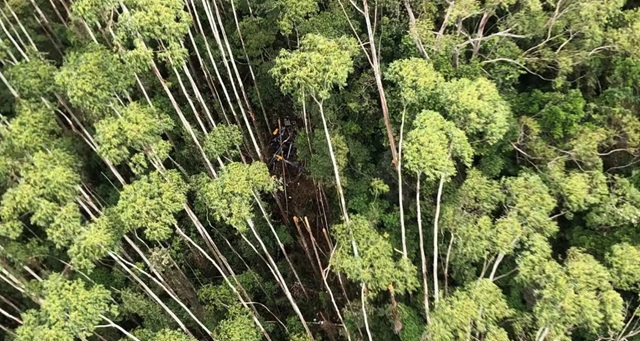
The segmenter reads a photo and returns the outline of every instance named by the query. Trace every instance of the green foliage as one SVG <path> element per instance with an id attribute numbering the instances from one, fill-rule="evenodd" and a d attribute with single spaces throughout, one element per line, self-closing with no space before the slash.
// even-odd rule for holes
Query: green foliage
<path id="1" fill-rule="evenodd" d="M 398 304 L 399 317 L 402 324 L 402 328 L 399 334 L 400 341 L 408 341 L 421 339 L 423 332 L 423 323 L 422 319 L 416 310 L 404 304 Z"/>
<path id="2" fill-rule="evenodd" d="M 472 143 L 479 143 L 483 145 L 492 145 L 498 142 L 507 131 L 511 113 L 510 109 L 506 101 L 502 99 L 494 83 L 484 78 L 480 78 L 473 80 L 462 78 L 445 83 L 437 89 L 438 95 L 438 103 L 436 107 L 445 118 L 455 123 L 457 127 L 465 132 Z"/>
<path id="3" fill-rule="evenodd" d="M 499 287 L 489 280 L 483 279 L 471 283 L 463 288 L 459 289 L 436 306 L 431 315 L 431 322 L 426 329 L 425 336 L 426 340 L 458 340 L 465 339 L 469 335 L 475 335 L 479 334 L 491 340 L 507 340 L 505 331 L 499 325 L 503 320 L 511 316 L 513 312 L 509 307 Z M 495 337 L 502 334 L 504 337 Z"/>
<path id="4" fill-rule="evenodd" d="M 48 227 L 46 231 L 48 239 L 54 243 L 57 247 L 61 247 L 69 245 L 81 234 L 83 229 L 82 222 L 82 216 L 78 207 L 75 203 L 68 203 L 63 206 L 60 209 L 55 215 L 52 222 Z"/>
<path id="5" fill-rule="evenodd" d="M 161 135 L 173 128 L 173 122 L 167 115 L 147 105 L 134 102 L 123 109 L 118 117 L 112 116 L 96 122 L 96 140 L 99 145 L 98 151 L 111 162 L 118 164 L 127 160 L 131 154 L 130 150 L 145 153 L 151 160 L 164 161 L 167 157 L 172 147 L 168 141 L 163 140 Z"/>
<path id="6" fill-rule="evenodd" d="M 60 207 L 73 201 L 77 190 L 76 186 L 81 181 L 76 171 L 76 160 L 68 154 L 60 150 L 55 149 L 49 152 L 37 152 L 33 157 L 32 163 L 24 167 L 21 172 L 21 180 L 17 186 L 8 189 L 3 195 L 0 204 L 0 216 L 3 222 L 0 226 L 0 234 L 12 238 L 17 238 L 22 230 L 19 219 L 23 214 L 31 213 L 31 222 L 45 228 L 57 218 Z M 73 232 L 73 224 L 71 230 L 66 232 Z"/>
<path id="7" fill-rule="evenodd" d="M 145 42 L 162 41 L 165 45 L 165 51 L 160 54 L 159 58 L 170 57 L 176 62 L 179 63 L 183 61 L 187 53 L 180 43 L 189 30 L 192 20 L 188 12 L 184 11 L 184 3 L 179 0 L 126 0 L 122 3 L 128 8 L 118 17 L 117 34 L 120 39 L 133 38 L 141 37 Z"/>
<path id="8" fill-rule="evenodd" d="M 558 227 L 549 217 L 549 215 L 556 205 L 555 199 L 550 195 L 547 187 L 538 175 L 524 173 L 517 177 L 513 178 L 508 178 L 504 181 L 504 185 L 509 192 L 505 203 L 513 217 L 518 220 L 527 231 L 541 234 L 545 236 L 550 236 L 556 233 Z"/>
<path id="9" fill-rule="evenodd" d="M 17 340 L 25 341 L 34 340 L 73 340 L 77 337 L 85 338 L 92 335 L 93 331 L 102 319 L 100 315 L 116 314 L 116 307 L 112 303 L 109 291 L 99 285 L 87 288 L 84 282 L 79 280 L 71 281 L 64 279 L 61 275 L 53 274 L 47 280 L 43 282 L 41 294 L 43 298 L 40 309 L 27 311 L 22 316 L 24 324 L 17 329 Z"/>
<path id="10" fill-rule="evenodd" d="M 270 176 L 265 164 L 260 162 L 255 162 L 250 165 L 232 162 L 225 167 L 216 179 L 212 180 L 203 174 L 194 178 L 192 186 L 196 189 L 196 202 L 200 211 L 212 216 L 217 220 L 230 225 L 242 232 L 247 228 L 246 220 L 253 218 L 252 205 L 254 200 L 253 195 L 258 195 L 259 192 L 270 192 L 276 188 L 276 183 Z"/>
<path id="11" fill-rule="evenodd" d="M 40 103 L 40 97 L 49 98 L 55 88 L 54 78 L 57 71 L 56 67 L 49 61 L 45 60 L 39 56 L 35 56 L 29 61 L 24 61 L 10 67 L 6 72 L 6 77 L 9 82 L 23 99 L 31 99 Z"/>
<path id="12" fill-rule="evenodd" d="M 277 29 L 272 22 L 264 18 L 256 17 L 247 17 L 239 23 L 240 29 L 243 35 L 245 49 L 248 57 L 253 58 L 261 56 L 267 49 L 269 49 L 276 39 Z"/>
<path id="13" fill-rule="evenodd" d="M 107 20 L 108 16 L 115 10 L 119 2 L 115 0 L 79 0 L 73 2 L 71 5 L 71 12 L 74 18 L 81 19 L 92 25 L 103 20 Z"/>
<path id="14" fill-rule="evenodd" d="M 570 136 L 576 132 L 578 125 L 585 115 L 585 102 L 580 91 L 573 88 L 565 94 L 556 92 L 543 93 L 537 89 L 523 97 L 522 110 L 526 113 L 538 117 L 544 131 L 550 134 L 556 139 L 560 139 L 566 136 Z"/>
<path id="15" fill-rule="evenodd" d="M 106 256 L 111 251 L 115 250 L 118 243 L 124 232 L 122 225 L 117 219 L 112 210 L 110 210 L 92 222 L 82 231 L 77 234 L 68 236 L 73 238 L 73 245 L 69 248 L 68 253 L 74 266 L 83 271 L 90 272 L 94 269 L 96 261 Z"/>
<path id="16" fill-rule="evenodd" d="M 164 240 L 170 237 L 172 232 L 172 225 L 177 223 L 174 214 L 182 210 L 186 202 L 186 194 L 188 187 L 177 171 L 173 170 L 162 173 L 153 172 L 148 175 L 143 176 L 138 180 L 129 185 L 125 186 L 121 192 L 119 201 L 115 209 L 127 232 L 140 228 L 145 228 L 145 235 L 152 240 Z"/>
<path id="17" fill-rule="evenodd" d="M 425 175 L 428 180 L 436 180 L 442 176 L 449 178 L 456 174 L 455 164 L 453 158 L 459 158 L 465 165 L 470 165 L 473 153 L 473 149 L 469 144 L 464 132 L 456 127 L 453 123 L 446 120 L 439 114 L 433 111 L 422 111 L 416 118 L 413 124 L 413 129 L 407 135 L 404 144 L 404 155 L 405 161 L 403 165 L 412 172 Z"/>
<path id="18" fill-rule="evenodd" d="M 565 174 L 562 170 L 556 170 L 552 168 L 550 172 L 564 200 L 564 205 L 572 212 L 576 212 L 583 211 L 599 203 L 609 195 L 606 176 L 602 173 L 597 171 L 589 172 L 582 172 L 572 171 Z"/>
<path id="19" fill-rule="evenodd" d="M 290 301 L 294 301 L 317 339 L 344 339 L 346 334 L 334 311 L 334 300 L 353 339 L 366 336 L 365 313 L 375 340 L 565 340 L 630 339 L 639 332 L 636 295 L 640 288 L 638 261 L 640 240 L 640 117 L 640 13 L 637 0 L 531 0 L 381 1 L 374 3 L 305 0 L 207 1 L 155 0 L 6 0 L 2 6 L 0 109 L 0 282 L 0 293 L 10 315 L 25 310 L 21 323 L 3 316 L 3 328 L 16 330 L 19 340 L 124 339 L 127 335 L 99 320 L 99 311 L 142 341 L 262 339 L 253 317 L 259 320 L 272 340 L 305 340 L 309 338 Z M 440 204 L 438 252 L 441 265 L 427 277 L 442 281 L 440 300 L 431 302 L 429 325 L 415 294 L 419 289 L 416 193 L 425 222 L 433 223 L 436 199 Z M 144 269 L 148 260 L 164 286 L 149 287 L 176 314 L 174 319 L 109 258 L 118 252 Z M 270 159 L 275 149 L 267 141 L 276 122 L 288 117 L 295 144 L 282 168 L 256 161 Z M 323 130 L 326 123 L 352 221 L 342 221 L 329 190 L 336 178 Z M 399 194 L 398 171 L 391 163 L 385 123 L 399 142 L 400 113 L 404 114 L 402 198 Z M 256 235 L 242 235 L 259 212 L 255 199 L 260 201 L 284 246 L 287 260 L 265 225 L 256 223 Z M 186 126 L 192 125 L 208 159 L 216 160 L 216 173 L 202 174 L 202 156 Z M 250 129 L 263 150 L 258 158 L 242 140 Z M 175 294 L 214 335 L 209 335 L 170 296 Z M 282 276 L 261 265 L 267 253 L 274 258 Z M 89 287 L 91 280 L 119 292 L 114 302 L 100 286 Z M 241 307 L 231 283 L 256 311 Z M 211 115 L 202 130 L 196 119 L 207 108 Z M 120 241 L 126 233 L 142 254 Z M 325 275 L 334 297 L 329 296 L 318 275 Z M 257 254 L 252 245 L 258 238 L 267 246 Z M 283 283 L 291 290 L 292 298 L 278 294 Z M 182 333 L 175 319 L 181 319 L 190 333 Z M 420 194 L 409 185 L 420 178 Z M 177 225 L 190 239 L 172 233 Z M 201 238 L 204 232 L 211 234 L 214 245 Z M 228 283 L 211 261 L 221 264 Z M 362 283 L 367 290 L 361 303 L 359 292 Z M 437 197 L 439 180 L 448 182 Z M 399 207 L 403 203 L 404 239 Z M 186 116 L 178 121 L 174 111 L 181 110 Z M 12 285 L 26 285 L 24 295 Z M 121 315 L 109 314 L 117 303 Z M 403 241 L 410 257 L 402 257 Z M 195 215 L 181 211 L 194 206 Z M 425 243 L 433 241 L 428 228 Z"/>
<path id="20" fill-rule="evenodd" d="M 258 329 L 254 324 L 249 310 L 238 305 L 234 305 L 228 308 L 228 318 L 220 322 L 215 331 L 215 335 L 216 339 L 234 341 L 258 341 L 262 339 L 262 335 Z"/>
<path id="21" fill-rule="evenodd" d="M 272 76 L 279 82 L 282 92 L 294 95 L 297 100 L 304 100 L 304 96 L 311 96 L 319 100 L 323 100 L 329 97 L 331 89 L 335 86 L 341 88 L 346 85 L 347 77 L 353 70 L 353 57 L 357 51 L 357 45 L 353 38 L 342 37 L 335 39 L 328 39 L 320 35 L 308 34 L 300 40 L 300 48 L 293 52 L 282 50 L 276 59 L 275 64 L 271 71 Z"/>
<path id="22" fill-rule="evenodd" d="M 113 113 L 112 107 L 116 105 L 117 101 L 114 95 L 122 95 L 134 84 L 134 77 L 127 67 L 116 55 L 100 45 L 91 44 L 82 49 L 70 52 L 66 57 L 64 64 L 55 78 L 56 85 L 64 91 L 71 104 L 83 110 L 89 120 L 96 120 Z"/>
<path id="23" fill-rule="evenodd" d="M 640 217 L 640 191 L 627 179 L 618 177 L 614 177 L 609 191 L 609 195 L 604 197 L 599 205 L 595 206 L 586 216 L 586 224 L 590 227 L 617 227 L 629 224 L 635 225 Z"/>
<path id="24" fill-rule="evenodd" d="M 135 315 L 139 316 L 143 319 L 143 323 L 146 333 L 139 333 L 145 335 L 139 335 L 142 339 L 146 338 L 149 340 L 157 340 L 151 337 L 159 337 L 159 335 L 174 336 L 180 341 L 180 337 L 186 337 L 181 333 L 163 329 L 172 326 L 174 322 L 160 306 L 155 302 L 151 301 L 146 295 L 128 288 L 120 292 L 120 297 L 122 302 L 119 306 L 119 310 L 124 316 Z"/>
<path id="25" fill-rule="evenodd" d="M 231 157 L 238 154 L 237 147 L 241 145 L 243 140 L 242 132 L 238 126 L 234 125 L 218 125 L 217 127 L 213 128 L 206 138 L 204 145 L 204 150 L 209 158 L 214 159 L 221 157 L 227 152 Z"/>
<path id="26" fill-rule="evenodd" d="M 155 332 L 145 329 L 139 329 L 133 334 L 142 341 L 195 341 L 195 339 L 187 335 L 180 331 L 168 329 L 163 329 L 157 332 Z"/>
<path id="27" fill-rule="evenodd" d="M 400 95 L 404 105 L 414 105 L 418 108 L 429 104 L 432 100 L 435 90 L 444 83 L 444 78 L 433 68 L 432 64 L 423 59 L 413 58 L 409 59 L 395 61 L 390 64 L 386 77 L 390 80 L 397 84 L 400 89 Z"/>
<path id="28" fill-rule="evenodd" d="M 9 169 L 19 170 L 28 155 L 32 155 L 47 148 L 51 148 L 53 144 L 60 144 L 56 140 L 61 134 L 61 130 L 56 121 L 55 113 L 40 102 L 21 101 L 16 104 L 16 117 L 12 119 L 6 129 L 0 128 L 0 136 L 2 136 L 2 140 L 0 140 L 0 151 Z"/>
<path id="29" fill-rule="evenodd" d="M 343 273 L 351 280 L 365 283 L 372 294 L 387 290 L 389 286 L 393 286 L 393 290 L 400 294 L 414 291 L 418 285 L 416 268 L 408 259 L 394 260 L 394 251 L 386 236 L 380 235 L 364 217 L 355 215 L 348 223 L 333 225 L 332 233 L 336 239 L 337 248 L 330 262 L 336 270 Z M 358 250 L 358 255 L 354 257 L 351 240 L 353 240 Z"/>
<path id="30" fill-rule="evenodd" d="M 623 301 L 619 294 L 613 290 L 611 274 L 591 256 L 576 249 L 569 250 L 563 267 L 550 257 L 551 253 L 548 244 L 543 239 L 537 239 L 533 241 L 537 246 L 532 247 L 519 261 L 520 272 L 518 276 L 524 283 L 535 284 L 540 289 L 535 292 L 536 300 L 533 312 L 536 319 L 536 323 L 539 328 L 548 328 L 550 336 L 560 339 L 569 339 L 573 329 L 582 328 L 592 335 L 608 330 L 618 331 L 623 325 L 624 318 Z"/>
<path id="31" fill-rule="evenodd" d="M 302 23 L 306 17 L 311 14 L 315 14 L 319 9 L 318 3 L 314 0 L 278 0 L 277 3 L 280 8 L 278 22 L 278 26 L 282 33 L 286 35 L 290 35 L 296 27 Z"/>
<path id="32" fill-rule="evenodd" d="M 313 178 L 321 183 L 335 185 L 335 177 L 330 154 L 326 138 L 323 133 L 317 133 L 312 136 L 311 143 L 311 147 L 314 153 L 310 153 L 306 134 L 303 132 L 298 135 L 296 141 L 300 158 L 308 162 L 306 167 Z M 334 154 L 339 173 L 343 172 L 348 163 L 349 147 L 343 135 L 339 133 L 331 133 L 330 135 Z"/>
<path id="33" fill-rule="evenodd" d="M 613 282 L 615 288 L 631 291 L 637 289 L 640 282 L 640 264 L 638 264 L 637 260 L 640 255 L 640 250 L 637 248 L 627 243 L 615 244 L 611 249 L 610 252 L 606 254 L 606 262 L 609 267 Z"/>

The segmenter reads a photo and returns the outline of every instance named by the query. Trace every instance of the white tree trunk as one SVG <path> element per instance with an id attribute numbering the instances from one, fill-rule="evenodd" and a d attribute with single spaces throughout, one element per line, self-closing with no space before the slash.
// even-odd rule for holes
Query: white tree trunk
<path id="1" fill-rule="evenodd" d="M 423 301 L 425 311 L 425 315 L 428 323 L 430 322 L 429 311 L 430 313 L 429 302 L 428 277 L 427 272 L 427 265 L 424 244 L 424 239 L 422 227 L 421 207 L 420 200 L 420 174 L 417 175 L 416 192 L 416 208 L 417 218 L 419 237 L 419 244 L 421 259 L 421 266 L 424 290 Z"/>
<path id="2" fill-rule="evenodd" d="M 436 202 L 436 210 L 434 219 L 433 232 L 433 273 L 434 295 L 434 302 L 437 303 L 439 299 L 438 276 L 438 244 L 439 224 L 439 220 L 441 204 L 442 194 L 445 178 L 444 173 L 440 178 Z"/>

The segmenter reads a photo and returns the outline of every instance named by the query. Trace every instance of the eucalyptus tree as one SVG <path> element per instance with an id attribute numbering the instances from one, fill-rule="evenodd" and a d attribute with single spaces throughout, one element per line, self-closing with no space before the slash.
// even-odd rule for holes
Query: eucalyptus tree
<path id="1" fill-rule="evenodd" d="M 429 311 L 426 259 L 424 248 L 424 239 L 422 229 L 421 205 L 420 200 L 421 193 L 420 188 L 421 178 L 423 174 L 428 181 L 434 181 L 439 180 L 436 211 L 434 220 L 433 243 L 434 250 L 433 259 L 433 281 L 434 299 L 437 303 L 439 295 L 438 282 L 438 223 L 440 211 L 440 202 L 444 182 L 456 174 L 456 167 L 455 160 L 458 159 L 469 166 L 474 152 L 464 132 L 456 127 L 453 123 L 443 118 L 439 113 L 432 111 L 423 111 L 417 115 L 413 124 L 413 128 L 407 135 L 405 143 L 405 167 L 416 175 L 416 209 L 417 215 L 424 290 L 424 306 L 427 316 Z"/>
<path id="2" fill-rule="evenodd" d="M 334 87 L 344 87 L 349 74 L 353 69 L 353 58 L 357 50 L 355 41 L 346 37 L 341 37 L 337 39 L 328 39 L 318 35 L 310 34 L 301 39 L 299 49 L 292 52 L 284 50 L 280 52 L 271 71 L 272 75 L 277 79 L 283 92 L 293 95 L 298 102 L 304 103 L 310 98 L 318 105 L 336 181 L 336 186 L 341 205 L 344 221 L 349 221 L 346 203 L 331 137 L 324 111 L 324 101 L 329 98 Z M 306 111 L 302 115 L 306 122 Z"/>
<path id="3" fill-rule="evenodd" d="M 27 311 L 22 315 L 23 323 L 16 331 L 18 340 L 46 340 L 50 339 L 73 340 L 77 337 L 83 339 L 93 334 L 103 317 L 117 314 L 117 307 L 111 299 L 109 291 L 99 285 L 88 288 L 82 280 L 68 281 L 58 274 L 53 274 L 43 282 L 39 293 L 40 299 L 40 309 Z"/>

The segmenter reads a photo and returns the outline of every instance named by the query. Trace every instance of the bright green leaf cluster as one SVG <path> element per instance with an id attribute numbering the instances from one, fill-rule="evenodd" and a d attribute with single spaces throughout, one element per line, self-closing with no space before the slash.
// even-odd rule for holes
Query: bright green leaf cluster
<path id="1" fill-rule="evenodd" d="M 65 62 L 60 71 L 55 77 L 56 85 L 62 89 L 72 104 L 84 111 L 88 119 L 95 120 L 113 113 L 112 107 L 118 103 L 114 96 L 124 94 L 133 85 L 134 77 L 126 65 L 120 60 L 116 54 L 111 52 L 101 45 L 91 44 L 80 50 L 71 52 L 67 54 Z"/>
<path id="2" fill-rule="evenodd" d="M 253 322 L 250 311 L 238 304 L 236 304 L 229 307 L 228 312 L 228 317 L 224 320 L 220 322 L 215 331 L 215 337 L 220 340 L 239 341 L 258 341 L 262 339 L 262 336 L 260 332 Z"/>
<path id="3" fill-rule="evenodd" d="M 71 341 L 78 337 L 85 338 L 92 335 L 93 331 L 102 319 L 100 315 L 107 315 L 116 311 L 115 307 L 112 303 L 109 291 L 98 284 L 88 289 L 85 283 L 79 280 L 72 281 L 64 279 L 61 275 L 53 274 L 42 285 L 42 293 L 43 299 L 39 310 L 30 310 L 21 315 L 24 323 L 17 330 L 17 340 L 24 341 L 59 340 Z"/>
<path id="4" fill-rule="evenodd" d="M 57 71 L 56 67 L 49 61 L 45 60 L 38 55 L 27 61 L 23 61 L 10 67 L 6 71 L 6 77 L 8 81 L 18 93 L 21 98 L 28 99 L 32 99 L 35 101 L 40 102 L 41 97 L 49 98 L 55 89 L 55 82 L 54 78 Z"/>
<path id="5" fill-rule="evenodd" d="M 47 152 L 37 152 L 33 157 L 32 163 L 24 167 L 21 172 L 22 179 L 18 185 L 7 190 L 2 197 L 0 205 L 0 216 L 3 222 L 0 226 L 0 234 L 13 238 L 17 238 L 21 231 L 19 218 L 26 213 L 32 213 L 31 222 L 42 227 L 46 227 L 56 219 L 60 219 L 59 212 L 64 205 L 74 201 L 80 179 L 76 169 L 76 160 L 68 154 L 57 149 Z M 72 223 L 69 227 L 76 227 Z"/>
<path id="6" fill-rule="evenodd" d="M 124 232 L 122 225 L 117 218 L 112 210 L 107 210 L 104 214 L 86 226 L 80 234 L 70 236 L 74 238 L 72 246 L 68 249 L 68 253 L 74 266 L 83 271 L 90 272 L 95 266 L 95 262 L 104 257 L 111 251 L 115 250 Z"/>
<path id="7" fill-rule="evenodd" d="M 436 306 L 431 315 L 431 323 L 426 327 L 425 340 L 444 341 L 464 340 L 470 335 L 482 335 L 482 339 L 508 341 L 507 332 L 499 325 L 503 320 L 511 316 L 513 312 L 509 307 L 499 287 L 489 280 L 482 279 L 471 283 L 453 293 Z"/>
<path id="8" fill-rule="evenodd" d="M 210 159 L 215 159 L 222 156 L 226 153 L 232 155 L 236 155 L 238 152 L 237 147 L 241 145 L 243 140 L 243 136 L 239 127 L 235 125 L 218 125 L 210 131 L 206 138 L 204 145 L 204 149 Z"/>
<path id="9" fill-rule="evenodd" d="M 438 179 L 442 176 L 449 178 L 456 174 L 455 164 L 452 158 L 458 158 L 465 164 L 469 166 L 472 160 L 473 150 L 467 140 L 464 132 L 456 127 L 453 123 L 446 120 L 439 114 L 433 111 L 422 111 L 416 118 L 413 124 L 413 130 L 408 133 L 405 140 L 404 153 L 405 162 L 403 164 L 407 169 L 417 174 L 425 175 L 427 179 L 432 180 Z"/>
<path id="10" fill-rule="evenodd" d="M 106 158 L 116 164 L 126 161 L 130 156 L 132 150 L 143 153 L 160 162 L 164 161 L 172 147 L 169 142 L 164 140 L 161 135 L 173 128 L 173 122 L 167 115 L 150 106 L 134 102 L 123 109 L 118 117 L 110 116 L 96 123 L 96 140 L 99 145 L 98 151 Z"/>
<path id="11" fill-rule="evenodd" d="M 227 165 L 214 181 L 203 175 L 195 179 L 194 186 L 197 191 L 197 204 L 200 211 L 211 215 L 217 220 L 233 226 L 242 232 L 247 228 L 246 220 L 253 217 L 252 205 L 254 200 L 253 195 L 262 192 L 272 192 L 276 187 L 276 183 L 271 177 L 265 164 L 260 162 L 255 162 L 249 165 L 234 162 Z"/>
<path id="12" fill-rule="evenodd" d="M 606 254 L 606 262 L 609 266 L 613 281 L 615 287 L 624 290 L 630 291 L 638 288 L 638 284 L 640 284 L 640 264 L 638 260 L 640 256 L 640 251 L 638 248 L 627 243 L 613 245 L 610 252 Z"/>
<path id="13" fill-rule="evenodd" d="M 283 92 L 293 94 L 298 100 L 302 100 L 305 96 L 311 96 L 321 101 L 329 97 L 331 89 L 335 86 L 342 88 L 346 85 L 347 77 L 353 70 L 353 57 L 357 51 L 357 45 L 353 38 L 342 37 L 335 39 L 328 39 L 320 35 L 308 34 L 300 40 L 300 48 L 293 52 L 282 50 L 276 59 L 274 67 L 271 69 L 271 73 L 278 82 Z"/>
<path id="14" fill-rule="evenodd" d="M 177 171 L 173 170 L 162 173 L 153 172 L 130 184 L 125 186 L 121 192 L 119 201 L 115 209 L 127 232 L 140 228 L 144 228 L 146 237 L 153 240 L 164 240 L 170 237 L 172 231 L 172 227 L 176 222 L 174 214 L 182 210 L 186 202 L 186 194 L 188 187 Z"/>
<path id="15" fill-rule="evenodd" d="M 334 255 L 331 259 L 331 263 L 337 271 L 344 273 L 352 281 L 365 283 L 368 289 L 374 294 L 387 290 L 391 285 L 395 292 L 400 294 L 414 291 L 418 286 L 416 267 L 406 258 L 396 261 L 393 256 L 395 251 L 387 238 L 379 234 L 364 217 L 356 215 L 347 223 L 333 225 L 332 233 L 336 239 L 337 246 Z M 351 239 L 355 242 L 358 252 L 358 257 L 354 256 Z"/>
<path id="16" fill-rule="evenodd" d="M 187 33 L 192 21 L 191 16 L 184 9 L 184 3 L 180 0 L 125 0 L 123 3 L 127 9 L 118 17 L 117 33 L 118 37 L 124 40 L 127 38 L 135 39 L 139 37 L 148 43 L 159 41 L 163 42 L 164 46 L 164 53 L 179 63 L 186 57 L 187 52 L 181 45 L 182 39 Z"/>
<path id="17" fill-rule="evenodd" d="M 547 242 L 541 238 L 537 238 L 531 241 L 529 251 L 525 252 L 518 262 L 520 271 L 518 278 L 530 285 L 535 285 L 540 289 L 536 291 L 536 305 L 532 308 L 539 328 L 549 330 L 549 337 L 565 340 L 569 340 L 572 331 L 576 328 L 582 328 L 593 336 L 608 330 L 616 331 L 622 329 L 624 318 L 624 303 L 619 294 L 613 289 L 612 278 L 607 269 L 590 255 L 573 248 L 568 251 L 564 266 L 557 263 L 551 256 L 551 249 Z"/>
<path id="18" fill-rule="evenodd" d="M 500 95 L 494 83 L 484 78 L 480 78 L 473 80 L 463 78 L 447 82 L 437 89 L 438 95 L 438 103 L 436 107 L 447 119 L 455 123 L 458 128 L 464 130 L 470 140 L 474 143 L 481 143 L 485 145 L 492 145 L 498 142 L 507 131 L 511 115 L 511 111 L 508 104 Z"/>

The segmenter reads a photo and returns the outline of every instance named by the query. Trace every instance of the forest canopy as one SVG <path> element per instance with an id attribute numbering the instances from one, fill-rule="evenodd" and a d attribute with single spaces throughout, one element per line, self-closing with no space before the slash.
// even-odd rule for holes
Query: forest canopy
<path id="1" fill-rule="evenodd" d="M 445 341 L 640 340 L 640 1 L 630 0 L 4 0 L 0 5 L 0 333 L 6 341 L 368 340 Z"/>

